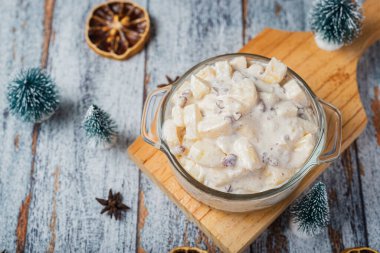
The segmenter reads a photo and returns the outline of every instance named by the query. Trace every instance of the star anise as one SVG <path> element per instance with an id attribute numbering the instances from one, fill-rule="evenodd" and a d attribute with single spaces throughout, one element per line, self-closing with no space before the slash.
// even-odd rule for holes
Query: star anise
<path id="1" fill-rule="evenodd" d="M 111 218 L 114 216 L 116 220 L 120 220 L 122 216 L 122 212 L 124 212 L 131 208 L 122 203 L 122 196 L 119 191 L 115 194 L 112 193 L 112 189 L 110 189 L 109 192 L 108 199 L 104 199 L 96 198 L 96 199 L 101 205 L 106 206 L 102 209 L 101 214 L 107 212 L 107 214 L 111 216 Z"/>
<path id="2" fill-rule="evenodd" d="M 157 88 L 161 88 L 171 84 L 175 82 L 179 79 L 179 76 L 177 76 L 173 79 L 167 75 L 166 74 L 167 83 L 159 84 L 158 83 Z"/>

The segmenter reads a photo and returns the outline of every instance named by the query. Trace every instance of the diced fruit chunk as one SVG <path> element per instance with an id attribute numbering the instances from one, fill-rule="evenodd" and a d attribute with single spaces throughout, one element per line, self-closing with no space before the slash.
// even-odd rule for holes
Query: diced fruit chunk
<path id="1" fill-rule="evenodd" d="M 199 78 L 194 75 L 192 75 L 191 78 L 191 90 L 194 97 L 194 98 L 199 99 L 210 92 L 210 88 L 203 80 Z"/>
<path id="2" fill-rule="evenodd" d="M 254 148 L 246 138 L 242 137 L 241 137 L 234 142 L 234 150 L 238 157 L 238 165 L 240 162 L 240 166 L 248 170 L 255 170 L 260 169 L 263 165 L 260 160 Z"/>
<path id="3" fill-rule="evenodd" d="M 173 147 L 179 144 L 179 140 L 178 136 L 177 127 L 173 120 L 169 119 L 165 121 L 163 127 L 163 136 L 164 140 L 168 143 L 169 146 L 173 146 Z"/>
<path id="4" fill-rule="evenodd" d="M 248 74 L 249 76 L 257 78 L 261 76 L 262 75 L 264 71 L 264 67 L 262 65 L 256 64 L 252 64 L 244 73 Z"/>
<path id="5" fill-rule="evenodd" d="M 203 97 L 203 99 L 198 102 L 199 109 L 201 110 L 205 117 L 206 116 L 216 114 L 219 109 L 217 106 L 216 101 L 217 98 L 215 94 L 211 94 L 211 93 Z"/>
<path id="6" fill-rule="evenodd" d="M 247 138 L 254 139 L 256 138 L 255 129 L 254 129 L 248 124 L 243 124 L 237 131 L 238 134 Z"/>
<path id="7" fill-rule="evenodd" d="M 277 114 L 281 116 L 292 117 L 296 117 L 297 115 L 298 108 L 290 101 L 283 101 L 277 104 L 276 103 L 275 109 Z"/>
<path id="8" fill-rule="evenodd" d="M 252 81 L 247 78 L 246 78 L 241 81 L 242 82 L 233 83 L 233 85 L 230 91 L 229 95 L 236 100 L 241 102 L 244 105 L 243 108 L 246 112 L 248 110 L 256 103 L 258 95 L 257 94 L 256 88 Z M 243 110 L 242 113 L 244 113 Z"/>
<path id="9" fill-rule="evenodd" d="M 195 162 L 207 167 L 220 167 L 222 166 L 221 162 L 225 155 L 213 142 L 206 139 L 195 142 L 191 147 L 189 152 L 188 157 Z"/>
<path id="10" fill-rule="evenodd" d="M 197 73 L 196 76 L 197 77 L 201 79 L 209 82 L 209 81 L 213 80 L 216 76 L 216 72 L 214 68 L 210 66 L 206 66 Z"/>
<path id="11" fill-rule="evenodd" d="M 293 79 L 289 81 L 282 87 L 285 89 L 285 92 L 287 99 L 291 100 L 303 107 L 308 106 L 308 100 L 306 96 L 306 95 L 302 89 L 294 79 Z"/>
<path id="12" fill-rule="evenodd" d="M 195 163 L 195 162 L 189 159 L 182 157 L 180 160 L 181 164 L 189 173 L 192 176 L 197 180 L 200 182 L 203 182 L 205 177 L 205 175 L 203 171 L 203 168 Z"/>
<path id="13" fill-rule="evenodd" d="M 294 146 L 294 151 L 292 155 L 291 162 L 296 168 L 298 168 L 302 166 L 311 153 L 314 148 L 315 144 L 315 140 L 312 134 L 308 133 L 297 141 Z"/>
<path id="14" fill-rule="evenodd" d="M 241 72 L 237 71 L 235 71 L 232 76 L 233 83 L 234 82 L 238 82 L 242 81 L 245 77 Z"/>
<path id="15" fill-rule="evenodd" d="M 298 122 L 302 127 L 305 131 L 306 132 L 313 134 L 315 134 L 318 130 L 318 126 L 314 123 L 310 121 L 299 118 L 298 117 Z"/>
<path id="16" fill-rule="evenodd" d="M 216 76 L 219 80 L 223 80 L 227 81 L 231 79 L 232 69 L 230 65 L 227 61 L 220 61 L 215 63 Z"/>
<path id="17" fill-rule="evenodd" d="M 190 83 L 189 81 L 185 81 L 185 83 L 178 88 L 173 95 L 172 99 L 171 100 L 173 105 L 178 106 L 183 108 L 187 103 L 191 102 L 192 94 L 190 87 Z"/>
<path id="18" fill-rule="evenodd" d="M 196 104 L 191 104 L 186 106 L 185 106 L 183 114 L 184 114 L 184 122 L 186 129 L 186 131 L 185 138 L 190 139 L 197 139 L 198 137 L 197 125 L 200 120 L 201 120 L 202 116 L 198 107 Z"/>
<path id="19" fill-rule="evenodd" d="M 266 108 L 270 108 L 280 100 L 278 96 L 277 96 L 273 93 L 265 92 L 261 92 L 260 91 L 259 96 L 263 101 L 265 105 Z"/>
<path id="20" fill-rule="evenodd" d="M 287 70 L 287 66 L 280 61 L 273 57 L 270 61 L 266 67 L 265 71 L 262 76 L 262 80 L 268 83 L 272 83 L 271 84 L 275 83 L 279 83 L 282 81 L 286 74 Z"/>
<path id="21" fill-rule="evenodd" d="M 231 60 L 230 63 L 232 67 L 236 70 L 244 69 L 247 68 L 247 62 L 245 57 L 243 56 L 239 56 L 241 57 L 236 57 Z"/>
<path id="22" fill-rule="evenodd" d="M 231 145 L 237 137 L 230 135 L 228 136 L 221 136 L 216 139 L 216 143 L 219 148 L 226 154 L 234 152 L 233 151 L 233 145 Z"/>
<path id="23" fill-rule="evenodd" d="M 232 97 L 227 96 L 223 98 L 222 97 L 221 103 L 222 101 L 222 105 L 224 112 L 225 112 L 232 115 L 242 112 L 243 110 L 244 105 L 239 101 L 236 99 Z"/>
<path id="24" fill-rule="evenodd" d="M 178 106 L 174 106 L 172 110 L 172 118 L 175 124 L 179 127 L 183 127 L 184 125 L 183 112 L 183 108 L 182 108 Z"/>
<path id="25" fill-rule="evenodd" d="M 213 115 L 215 116 L 204 117 L 198 124 L 198 131 L 200 136 L 205 137 L 210 137 L 212 138 L 227 134 L 231 131 L 231 121 L 223 116 L 221 115 Z"/>

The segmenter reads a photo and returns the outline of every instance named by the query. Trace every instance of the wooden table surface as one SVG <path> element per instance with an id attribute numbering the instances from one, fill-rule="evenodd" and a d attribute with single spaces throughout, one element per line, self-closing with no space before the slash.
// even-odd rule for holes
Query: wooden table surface
<path id="1" fill-rule="evenodd" d="M 153 25 L 152 37 L 146 49 L 132 58 L 121 62 L 103 58 L 91 51 L 85 42 L 84 31 L 86 15 L 93 6 L 101 1 L 53 0 L 38 1 L 34 0 L 0 0 L 0 111 L 0 252 L 5 249 L 9 252 L 166 252 L 175 246 L 184 245 L 198 246 L 213 252 L 219 251 L 214 245 L 147 177 L 142 174 L 126 155 L 126 149 L 139 134 L 141 111 L 146 94 L 158 84 L 165 81 L 165 75 L 174 76 L 179 75 L 196 63 L 211 56 L 237 51 L 246 42 L 265 27 L 289 30 L 308 30 L 307 14 L 311 6 L 310 0 L 251 0 L 212 1 L 208 0 L 137 0 L 149 11 Z M 327 185 L 331 215 L 331 225 L 317 237 L 305 240 L 298 239 L 289 229 L 287 211 L 271 225 L 245 252 L 338 252 L 344 248 L 364 245 L 379 249 L 380 245 L 380 64 L 380 41 L 364 53 L 358 66 L 358 80 L 361 95 L 369 120 L 365 133 L 319 178 Z M 61 108 L 49 121 L 35 125 L 21 122 L 9 114 L 5 98 L 6 85 L 11 76 L 21 68 L 30 66 L 45 66 L 55 79 L 62 96 Z M 120 136 L 118 145 L 110 150 L 95 150 L 87 146 L 81 122 L 88 106 L 94 102 L 111 114 L 118 124 Z M 111 220 L 105 215 L 100 215 L 101 206 L 95 201 L 95 197 L 106 197 L 109 188 L 122 192 L 126 203 L 131 209 L 122 221 Z"/>

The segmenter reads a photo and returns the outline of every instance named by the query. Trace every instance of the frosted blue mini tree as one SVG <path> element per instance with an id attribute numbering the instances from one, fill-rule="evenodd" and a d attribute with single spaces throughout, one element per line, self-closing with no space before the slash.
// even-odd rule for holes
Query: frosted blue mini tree
<path id="1" fill-rule="evenodd" d="M 315 33 L 315 39 L 318 46 L 323 49 L 331 51 L 336 50 L 343 46 L 345 44 L 349 44 L 360 34 L 363 17 L 360 6 L 353 0 L 316 0 L 313 5 L 310 15 L 310 19 L 309 19 L 312 31 Z"/>
<path id="2" fill-rule="evenodd" d="M 293 204 L 290 209 L 291 219 L 291 227 L 294 233 L 301 237 L 309 237 L 318 234 L 328 225 L 329 221 L 329 210 L 327 194 L 325 184 L 319 182 L 313 186 L 307 194 Z"/>
<path id="3" fill-rule="evenodd" d="M 22 70 L 16 77 L 16 78 L 9 83 L 7 89 L 7 97 L 9 109 L 12 114 L 28 122 L 40 122 L 46 120 L 55 112 L 59 105 L 59 95 L 54 82 L 50 76 L 43 70 L 39 68 L 29 68 L 31 69 Z"/>
<path id="4" fill-rule="evenodd" d="M 111 118 L 109 114 L 97 106 L 95 105 L 91 105 L 88 110 L 84 119 L 83 124 L 86 134 L 89 139 L 91 144 L 97 146 L 102 145 L 105 149 L 111 146 L 116 143 L 117 137 L 116 124 Z"/>

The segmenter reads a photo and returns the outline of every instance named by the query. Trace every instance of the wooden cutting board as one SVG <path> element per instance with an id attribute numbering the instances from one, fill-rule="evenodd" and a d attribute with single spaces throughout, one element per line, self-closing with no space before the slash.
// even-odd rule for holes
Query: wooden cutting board
<path id="1" fill-rule="evenodd" d="M 312 32 L 289 32 L 270 29 L 266 29 L 244 46 L 239 52 L 254 53 L 269 57 L 273 56 L 281 60 L 301 76 L 319 97 L 339 108 L 343 117 L 342 150 L 346 149 L 363 131 L 367 122 L 367 118 L 359 96 L 356 78 L 357 63 L 364 50 L 380 38 L 380 3 L 376 0 L 367 0 L 363 6 L 365 19 L 361 36 L 351 45 L 334 52 L 323 51 L 316 46 Z M 150 177 L 177 205 L 194 222 L 225 252 L 240 252 L 264 231 L 290 204 L 296 198 L 327 168 L 328 164 L 318 166 L 305 178 L 294 192 L 286 199 L 275 206 L 268 209 L 246 213 L 228 213 L 208 207 L 190 196 L 177 181 L 169 166 L 168 160 L 163 153 L 146 143 L 140 137 L 128 148 L 128 153 L 133 161 L 138 165 L 140 169 Z"/>

